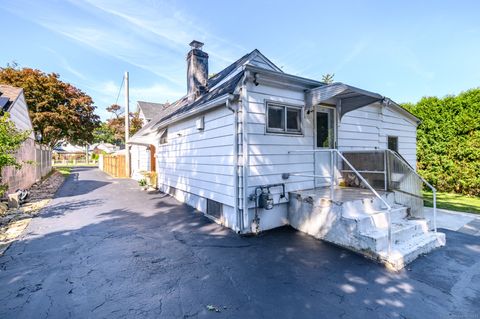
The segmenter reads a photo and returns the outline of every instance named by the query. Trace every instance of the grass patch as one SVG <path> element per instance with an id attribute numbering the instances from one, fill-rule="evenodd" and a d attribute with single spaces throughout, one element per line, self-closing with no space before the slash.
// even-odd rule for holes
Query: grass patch
<path id="1" fill-rule="evenodd" d="M 456 211 L 471 213 L 480 214 L 480 197 L 468 196 L 459 194 L 449 193 L 445 193 L 437 192 L 437 208 L 441 208 Z M 433 193 L 424 190 L 423 194 L 425 199 L 425 206 L 429 207 L 433 207 Z"/>
<path id="2" fill-rule="evenodd" d="M 55 169 L 65 177 L 66 177 L 71 174 L 70 173 L 72 168 L 73 167 L 56 167 Z"/>

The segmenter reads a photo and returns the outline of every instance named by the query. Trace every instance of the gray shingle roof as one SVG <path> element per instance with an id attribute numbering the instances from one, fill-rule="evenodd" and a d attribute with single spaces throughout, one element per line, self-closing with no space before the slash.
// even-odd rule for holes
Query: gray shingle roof
<path id="1" fill-rule="evenodd" d="M 149 120 L 156 116 L 164 107 L 165 109 L 166 104 L 157 103 L 141 101 L 137 102 L 139 108 L 142 112 L 144 114 L 145 118 Z"/>
<path id="2" fill-rule="evenodd" d="M 19 88 L 8 85 L 4 85 L 0 84 L 0 98 L 7 98 L 8 102 L 4 105 L 1 111 L 8 111 L 11 106 L 22 92 L 22 88 Z"/>
<path id="3" fill-rule="evenodd" d="M 134 136 L 141 136 L 145 133 L 156 128 L 169 119 L 177 115 L 187 112 L 196 108 L 209 101 L 229 93 L 233 93 L 243 75 L 242 71 L 216 88 L 208 92 L 192 103 L 188 103 L 188 98 L 186 95 L 177 101 L 166 107 L 159 113 L 148 123 L 137 132 Z"/>

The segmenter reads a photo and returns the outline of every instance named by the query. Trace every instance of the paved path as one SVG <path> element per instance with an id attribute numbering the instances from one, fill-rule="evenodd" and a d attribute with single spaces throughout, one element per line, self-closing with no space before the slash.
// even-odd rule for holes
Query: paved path
<path id="1" fill-rule="evenodd" d="M 455 231 L 457 231 L 473 235 L 480 236 L 480 215 L 476 214 L 457 212 L 444 209 L 437 209 L 437 227 Z M 426 207 L 424 208 L 426 217 L 433 220 L 433 208 Z"/>
<path id="2" fill-rule="evenodd" d="M 0 318 L 266 318 L 471 318 L 480 312 L 480 245 L 478 237 L 447 231 L 448 245 L 416 261 L 404 272 L 393 274 L 357 255 L 286 228 L 270 231 L 258 237 L 241 237 L 215 224 L 172 199 L 161 194 L 148 194 L 139 190 L 134 181 L 110 179 L 95 168 L 76 169 L 47 209 L 30 224 L 21 240 L 13 244 L 0 259 Z M 222 312 L 214 313 L 206 309 L 207 304 L 216 306 Z"/>

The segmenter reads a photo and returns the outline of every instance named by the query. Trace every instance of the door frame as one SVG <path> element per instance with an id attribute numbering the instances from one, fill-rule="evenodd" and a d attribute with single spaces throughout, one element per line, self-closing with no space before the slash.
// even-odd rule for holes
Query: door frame
<path id="1" fill-rule="evenodd" d="M 331 105 L 327 105 L 319 104 L 314 107 L 314 123 L 313 127 L 314 131 L 314 150 L 323 149 L 335 149 L 337 145 L 337 115 L 336 108 Z M 333 126 L 333 136 L 332 141 L 333 145 L 330 147 L 317 147 L 317 113 L 326 113 L 333 117 L 333 119 L 329 119 L 328 124 Z M 317 175 L 321 172 L 327 167 L 327 171 L 331 171 L 331 167 L 332 163 L 330 158 L 331 154 L 330 152 L 314 152 L 313 156 L 314 166 L 314 174 Z M 314 178 L 314 188 L 321 187 L 331 186 L 332 181 L 329 181 L 322 178 Z M 325 162 L 325 158 L 328 158 L 327 162 Z M 331 112 L 327 112 L 326 110 L 331 110 Z"/>
<path id="2" fill-rule="evenodd" d="M 314 149 L 326 149 L 328 148 L 321 147 L 317 147 L 317 112 L 325 113 L 318 110 L 320 108 L 329 109 L 333 110 L 333 127 L 334 125 L 333 132 L 334 136 L 333 139 L 333 143 L 334 145 L 329 149 L 336 149 L 337 147 L 337 131 L 338 127 L 337 118 L 337 112 L 336 107 L 330 104 L 319 104 L 314 106 L 314 117 L 313 121 L 314 123 L 313 128 L 314 132 Z"/>

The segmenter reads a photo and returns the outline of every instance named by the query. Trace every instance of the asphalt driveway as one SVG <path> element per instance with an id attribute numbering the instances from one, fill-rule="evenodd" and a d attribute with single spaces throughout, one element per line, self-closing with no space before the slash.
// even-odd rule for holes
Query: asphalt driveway
<path id="1" fill-rule="evenodd" d="M 134 181 L 113 179 L 94 168 L 77 168 L 58 192 L 56 197 L 40 216 L 33 220 L 20 240 L 13 244 L 0 259 L 0 318 L 9 318 L 284 318 L 473 318 L 480 313 L 480 237 L 447 231 L 447 246 L 417 260 L 401 273 L 393 274 L 356 254 L 322 242 L 288 228 L 277 229 L 255 237 L 245 238 L 215 224 L 186 206 L 165 195 L 141 192 Z M 207 310 L 207 305 L 212 305 L 221 312 Z"/>

